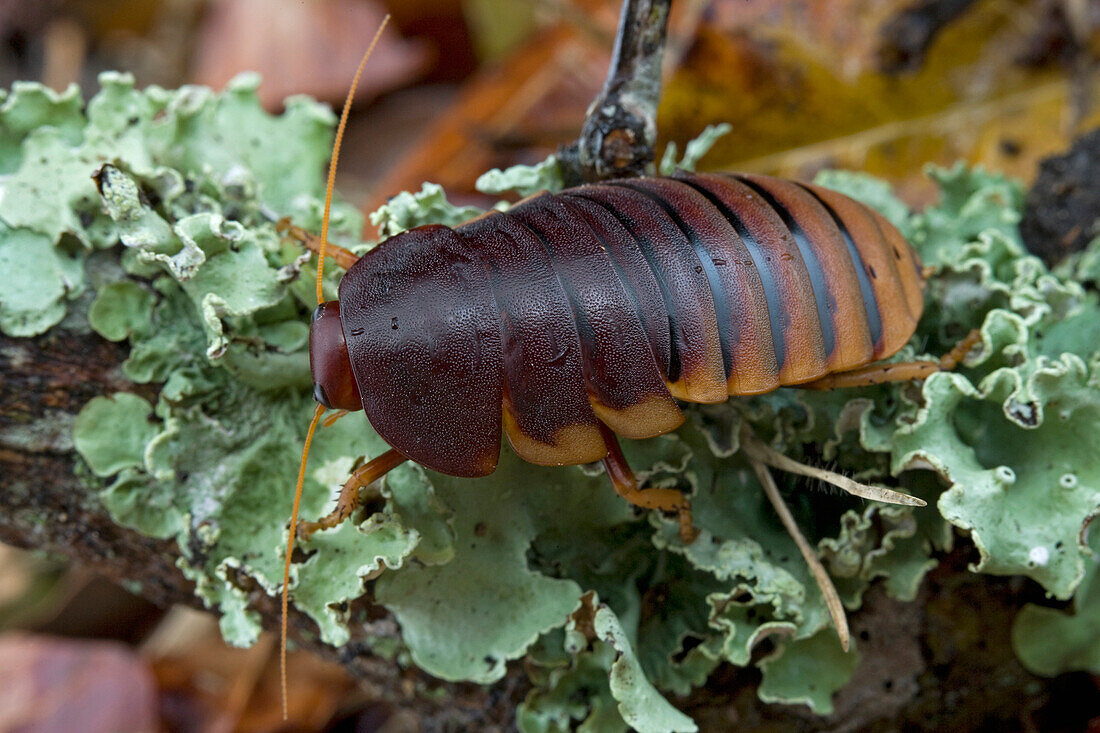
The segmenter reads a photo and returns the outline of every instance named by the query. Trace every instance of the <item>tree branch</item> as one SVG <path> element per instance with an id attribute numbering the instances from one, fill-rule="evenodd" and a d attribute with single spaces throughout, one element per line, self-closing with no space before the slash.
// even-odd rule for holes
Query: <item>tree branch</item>
<path id="1" fill-rule="evenodd" d="M 578 142 L 558 152 L 566 186 L 620 177 L 634 177 L 653 173 L 657 132 L 656 115 L 661 89 L 661 71 L 671 0 L 625 0 L 622 11 L 609 73 L 602 90 L 590 106 Z"/>
<path id="2" fill-rule="evenodd" d="M 91 397 L 120 390 L 141 393 L 155 401 L 154 389 L 125 380 L 119 367 L 129 351 L 122 345 L 110 343 L 84 328 L 64 328 L 64 324 L 35 339 L 0 337 L 0 543 L 45 551 L 93 569 L 114 580 L 137 582 L 142 596 L 161 606 L 178 603 L 202 608 L 191 584 L 175 566 L 181 552 L 174 541 L 153 539 L 114 523 L 99 501 L 91 483 L 83 479 L 71 436 L 76 414 Z M 371 654 L 367 638 L 399 638 L 399 626 L 383 609 L 364 603 L 352 609 L 351 641 L 339 650 L 319 641 L 314 621 L 292 608 L 290 618 L 291 633 L 299 645 L 343 666 L 360 681 L 371 698 L 414 712 L 422 729 L 511 730 L 515 707 L 530 687 L 518 666 L 496 687 L 441 682 L 414 668 L 407 669 Z M 261 615 L 265 629 L 278 629 L 279 603 L 241 576 L 237 584 L 250 593 L 250 606 Z"/>

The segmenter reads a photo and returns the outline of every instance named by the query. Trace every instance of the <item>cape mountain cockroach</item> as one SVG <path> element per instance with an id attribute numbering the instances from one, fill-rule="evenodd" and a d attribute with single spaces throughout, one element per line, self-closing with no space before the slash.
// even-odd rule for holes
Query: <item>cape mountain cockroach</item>
<path id="1" fill-rule="evenodd" d="M 955 366 L 977 338 L 974 333 L 940 361 L 872 364 L 898 351 L 913 335 L 923 308 L 921 262 L 891 222 L 868 207 L 830 189 L 763 176 L 680 173 L 671 177 L 618 180 L 529 197 L 504 212 L 492 212 L 456 227 L 422 226 L 392 237 L 361 257 L 326 243 L 331 187 L 347 110 L 346 102 L 334 149 L 321 239 L 285 226 L 319 255 L 316 309 L 310 331 L 310 360 L 318 406 L 307 437 L 298 484 L 300 494 L 310 439 L 325 409 L 362 410 L 391 449 L 357 469 L 345 484 L 333 514 L 301 527 L 306 533 L 336 525 L 353 513 L 360 490 L 408 459 L 441 473 L 465 477 L 488 476 L 497 466 L 502 431 L 519 457 L 542 466 L 602 462 L 617 493 L 640 507 L 679 513 L 684 540 L 693 539 L 689 499 L 676 489 L 640 489 L 615 437 L 644 439 L 675 430 L 685 419 L 676 401 L 713 403 L 791 385 L 820 389 L 918 379 Z M 336 301 L 322 302 L 321 273 L 326 254 L 346 269 Z M 922 505 L 923 501 L 879 488 L 872 498 Z M 298 506 L 296 497 L 287 557 L 293 548 Z"/>
<path id="2" fill-rule="evenodd" d="M 679 491 L 663 489 L 639 490 L 615 438 L 645 439 L 674 430 L 685 420 L 676 400 L 708 404 L 790 385 L 825 388 L 921 378 L 958 360 L 954 352 L 942 361 L 867 366 L 898 351 L 912 336 L 923 307 L 921 266 L 915 253 L 893 225 L 868 207 L 830 189 L 763 176 L 680 173 L 672 177 L 622 180 L 539 194 L 456 227 L 422 226 L 392 237 L 360 258 L 344 250 L 333 256 L 347 266 L 336 301 L 321 302 L 312 319 L 310 352 L 316 399 L 325 409 L 360 410 L 391 449 L 354 472 L 337 512 L 307 528 L 331 527 L 346 517 L 359 490 L 407 459 L 438 472 L 461 477 L 484 477 L 496 469 L 502 431 L 519 457 L 539 465 L 569 465 L 603 461 L 616 491 L 638 506 L 679 512 L 685 537 L 691 534 L 689 502 Z"/>

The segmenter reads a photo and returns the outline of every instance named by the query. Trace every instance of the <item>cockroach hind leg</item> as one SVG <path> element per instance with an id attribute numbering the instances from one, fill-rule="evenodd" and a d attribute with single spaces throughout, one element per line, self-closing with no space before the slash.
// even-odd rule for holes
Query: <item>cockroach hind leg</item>
<path id="1" fill-rule="evenodd" d="M 639 488 L 637 479 L 622 453 L 616 437 L 610 429 L 601 424 L 600 429 L 609 452 L 602 461 L 616 493 L 631 504 L 647 509 L 655 509 L 665 512 L 676 513 L 678 517 L 680 538 L 684 544 L 691 544 L 699 535 L 698 529 L 694 526 L 690 499 L 680 490 L 668 488 Z"/>
<path id="2" fill-rule="evenodd" d="M 826 375 L 820 379 L 796 386 L 804 389 L 819 390 L 859 387 L 889 382 L 911 381 L 924 379 L 936 372 L 953 370 L 968 354 L 975 345 L 981 341 L 981 332 L 976 329 L 972 331 L 938 361 L 919 361 L 872 364 L 858 369 Z"/>
<path id="3" fill-rule="evenodd" d="M 336 527 L 350 517 L 360 505 L 362 501 L 362 491 L 406 460 L 405 456 L 391 449 L 355 470 L 341 489 L 334 511 L 316 521 L 299 523 L 298 534 L 305 541 L 315 532 Z"/>
<path id="4" fill-rule="evenodd" d="M 689 545 L 695 542 L 699 535 L 699 530 L 694 524 L 690 499 L 681 493 L 683 500 L 683 504 L 678 511 L 679 529 L 680 538 L 683 544 Z"/>
<path id="5" fill-rule="evenodd" d="M 948 353 L 941 357 L 939 367 L 941 371 L 949 371 L 954 369 L 970 352 L 975 346 L 982 341 L 982 338 L 980 329 L 973 329 L 951 349 Z"/>
<path id="6" fill-rule="evenodd" d="M 836 487 L 854 496 L 892 504 L 920 507 L 926 506 L 926 502 L 918 497 L 913 496 L 884 487 L 860 483 L 844 475 L 796 461 L 771 448 L 755 434 L 748 422 L 742 422 L 739 438 L 741 449 L 750 460 L 785 472 L 817 479 Z"/>
<path id="7" fill-rule="evenodd" d="M 775 510 L 788 533 L 794 541 L 808 566 L 821 592 L 828 612 L 834 623 L 843 651 L 848 652 L 850 645 L 850 633 L 844 608 L 834 584 L 813 548 L 802 533 L 782 497 L 766 463 L 760 460 L 757 454 L 749 453 L 748 459 L 769 501 Z M 743 439 L 747 433 L 742 432 Z"/>

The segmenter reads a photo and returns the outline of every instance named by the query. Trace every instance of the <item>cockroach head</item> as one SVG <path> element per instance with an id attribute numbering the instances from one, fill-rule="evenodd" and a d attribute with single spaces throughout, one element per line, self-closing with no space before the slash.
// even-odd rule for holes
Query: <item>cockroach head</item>
<path id="1" fill-rule="evenodd" d="M 355 411 L 363 408 L 359 389 L 353 374 L 340 315 L 340 305 L 338 301 L 329 301 L 319 305 L 313 313 L 310 335 L 310 359 L 315 399 L 326 408 Z"/>

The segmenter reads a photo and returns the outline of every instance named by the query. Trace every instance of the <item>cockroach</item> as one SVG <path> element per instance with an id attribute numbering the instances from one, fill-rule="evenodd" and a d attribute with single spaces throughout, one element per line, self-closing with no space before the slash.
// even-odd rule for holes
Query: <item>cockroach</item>
<path id="1" fill-rule="evenodd" d="M 456 227 L 425 225 L 391 237 L 361 257 L 326 243 L 333 177 L 351 94 L 337 131 L 321 238 L 284 226 L 319 254 L 317 297 L 308 346 L 317 408 L 308 433 L 298 480 L 299 495 L 310 441 L 324 410 L 364 411 L 373 428 L 392 448 L 353 471 L 332 515 L 301 526 L 304 533 L 335 526 L 353 513 L 361 490 L 406 460 L 454 477 L 483 477 L 496 470 L 503 432 L 518 457 L 538 465 L 573 465 L 602 461 L 616 493 L 637 506 L 678 514 L 683 539 L 694 539 L 689 498 L 673 488 L 640 489 L 616 438 L 645 439 L 675 430 L 685 420 L 677 401 L 715 404 L 736 396 L 764 394 L 782 386 L 824 389 L 918 379 L 955 366 L 978 338 L 974 333 L 940 361 L 874 364 L 898 351 L 912 337 L 923 308 L 923 271 L 918 256 L 895 227 L 880 214 L 849 197 L 822 187 L 760 175 L 678 173 L 670 177 L 615 180 L 531 196 L 503 212 L 492 212 Z M 326 255 L 345 268 L 337 300 L 324 302 L 320 279 Z M 920 500 L 883 489 L 873 497 L 919 505 Z M 287 557 L 293 548 L 299 501 L 296 496 Z"/>
<path id="2" fill-rule="evenodd" d="M 918 257 L 896 228 L 877 212 L 833 190 L 760 175 L 679 173 L 671 177 L 617 180 L 531 196 L 503 212 L 492 212 L 456 227 L 425 225 L 389 238 L 359 259 L 346 249 L 333 254 L 346 268 L 337 300 L 319 303 L 311 324 L 310 351 L 315 397 L 321 408 L 361 410 L 391 449 L 358 469 L 346 485 L 339 511 L 308 528 L 332 527 L 349 514 L 358 491 L 407 459 L 453 477 L 482 477 L 495 471 L 503 432 L 518 457 L 538 465 L 572 465 L 603 461 L 617 493 L 638 506 L 679 513 L 685 538 L 691 534 L 689 501 L 677 490 L 639 489 L 615 436 L 641 440 L 676 430 L 685 419 L 676 401 L 714 403 L 789 386 L 817 389 L 919 379 L 958 361 L 873 364 L 897 352 L 912 337 L 922 310 L 922 270 Z"/>

